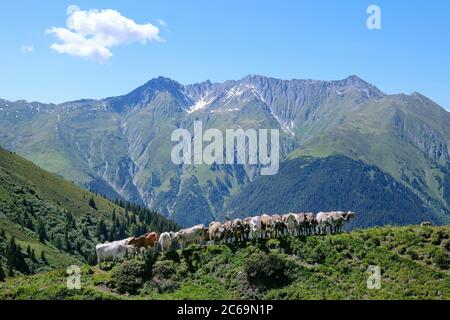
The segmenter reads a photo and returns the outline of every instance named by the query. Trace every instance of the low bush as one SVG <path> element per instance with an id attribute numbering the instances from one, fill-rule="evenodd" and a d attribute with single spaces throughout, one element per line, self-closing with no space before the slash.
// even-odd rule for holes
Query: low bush
<path id="1" fill-rule="evenodd" d="M 244 268 L 249 283 L 263 289 L 276 288 L 285 285 L 289 282 L 289 278 L 287 274 L 287 268 L 285 260 L 279 254 L 271 253 L 268 254 L 260 252 L 248 258 L 245 263 Z"/>
<path id="2" fill-rule="evenodd" d="M 143 261 L 133 259 L 133 260 L 124 261 L 120 264 L 116 265 L 112 270 L 112 276 L 111 283 L 116 290 L 121 294 L 126 293 L 133 294 L 137 294 L 139 290 L 147 279 L 148 275 L 145 262 Z"/>
<path id="3" fill-rule="evenodd" d="M 152 283 L 157 289 L 158 293 L 171 292 L 179 288 L 179 283 L 176 278 L 177 273 L 177 269 L 174 261 L 170 260 L 166 260 L 162 261 L 158 261 L 153 265 L 151 285 Z"/>
<path id="4" fill-rule="evenodd" d="M 450 268 L 450 259 L 449 255 L 441 251 L 439 251 L 434 255 L 433 260 L 433 262 L 441 269 L 446 270 Z"/>

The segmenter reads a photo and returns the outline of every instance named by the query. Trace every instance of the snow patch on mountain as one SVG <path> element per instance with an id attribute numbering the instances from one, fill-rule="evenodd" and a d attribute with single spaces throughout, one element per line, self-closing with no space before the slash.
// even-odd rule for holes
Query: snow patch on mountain
<path id="1" fill-rule="evenodd" d="M 272 112 L 271 113 L 272 115 L 279 124 L 282 130 L 293 137 L 295 136 L 295 132 L 293 130 L 294 126 L 294 122 L 292 120 L 290 123 L 286 123 L 282 121 L 279 117 Z"/>
<path id="2" fill-rule="evenodd" d="M 210 113 L 219 113 L 232 112 L 236 112 L 241 110 L 238 108 L 231 108 L 229 109 L 225 109 L 211 110 Z"/>
<path id="3" fill-rule="evenodd" d="M 186 112 L 190 114 L 192 113 L 203 109 L 210 105 L 213 101 L 214 103 L 215 98 L 214 96 L 210 97 L 210 94 L 207 90 L 204 95 L 197 100 L 194 105 L 191 106 L 191 108 L 186 110 Z"/>

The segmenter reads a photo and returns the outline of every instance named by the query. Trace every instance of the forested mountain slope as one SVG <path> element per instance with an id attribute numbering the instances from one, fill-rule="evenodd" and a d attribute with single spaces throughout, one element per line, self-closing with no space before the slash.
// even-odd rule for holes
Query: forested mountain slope
<path id="1" fill-rule="evenodd" d="M 13 274 L 17 272 L 28 274 L 63 266 L 68 267 L 71 262 L 79 263 L 83 262 L 96 263 L 95 245 L 100 242 L 129 237 L 129 235 L 140 235 L 152 230 L 162 231 L 176 229 L 176 224 L 153 212 L 122 202 L 113 203 L 41 169 L 32 163 L 13 153 L 0 149 L 0 234 L 1 238 L 0 253 L 0 263 L 7 272 Z"/>
<path id="2" fill-rule="evenodd" d="M 249 213 L 260 214 L 267 213 L 308 212 L 331 211 L 336 210 L 357 212 L 356 217 L 350 224 L 348 228 L 377 226 L 388 224 L 400 225 L 413 224 L 419 224 L 423 221 L 431 220 L 435 223 L 442 223 L 439 216 L 429 214 L 425 205 L 418 196 L 391 177 L 376 167 L 342 156 L 331 156 L 324 158 L 301 157 L 286 161 L 282 165 L 278 175 L 271 177 L 260 176 L 247 186 L 237 195 L 232 197 L 228 209 L 228 216 L 245 216 Z"/>

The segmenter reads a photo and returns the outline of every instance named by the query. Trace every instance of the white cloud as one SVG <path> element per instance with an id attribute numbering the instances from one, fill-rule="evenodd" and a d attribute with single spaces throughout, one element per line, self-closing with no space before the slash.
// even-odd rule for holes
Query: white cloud
<path id="1" fill-rule="evenodd" d="M 67 28 L 59 27 L 53 27 L 47 30 L 46 33 L 55 35 L 60 41 L 51 45 L 51 48 L 59 53 L 94 59 L 102 63 L 108 61 L 113 55 L 110 48 L 118 45 L 136 42 L 140 42 L 144 44 L 151 41 L 162 41 L 159 35 L 159 28 L 149 23 L 145 24 L 138 24 L 126 17 L 122 16 L 120 12 L 111 9 L 101 10 L 81 10 L 76 6 L 70 6 L 67 10 L 68 17 L 67 22 Z"/>
<path id="2" fill-rule="evenodd" d="M 67 7 L 66 12 L 67 15 L 71 15 L 72 13 L 76 11 L 80 11 L 80 8 L 76 5 L 71 5 Z"/>
<path id="3" fill-rule="evenodd" d="M 168 23 L 164 20 L 163 19 L 159 19 L 155 21 L 161 26 L 161 27 L 166 28 L 168 27 Z"/>
<path id="4" fill-rule="evenodd" d="M 23 45 L 21 49 L 21 52 L 24 53 L 31 53 L 35 51 L 33 50 L 35 50 L 33 46 Z"/>

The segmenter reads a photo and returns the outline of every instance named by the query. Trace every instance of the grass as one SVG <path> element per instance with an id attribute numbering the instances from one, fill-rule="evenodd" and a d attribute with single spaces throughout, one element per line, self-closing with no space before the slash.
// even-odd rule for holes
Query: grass
<path id="1" fill-rule="evenodd" d="M 119 212 L 124 211 L 107 200 L 101 197 L 94 195 L 88 191 L 80 188 L 74 184 L 65 180 L 53 174 L 47 172 L 32 163 L 17 155 L 9 152 L 0 148 L 0 176 L 7 176 L 13 179 L 16 184 L 33 188 L 42 198 L 49 199 L 60 204 L 65 209 L 77 215 L 87 213 L 98 214 L 98 211 L 103 212 L 111 212 L 114 208 Z M 93 196 L 99 210 L 93 210 L 88 204 L 88 199 Z"/>
<path id="2" fill-rule="evenodd" d="M 58 249 L 49 243 L 44 244 L 39 241 L 35 234 L 29 230 L 24 229 L 17 225 L 5 219 L 0 219 L 0 230 L 5 230 L 7 239 L 6 243 L 9 243 L 9 239 L 14 236 L 16 243 L 24 249 L 29 245 L 32 250 L 34 249 L 37 257 L 40 257 L 42 251 L 44 252 L 48 263 L 46 266 L 41 266 L 40 271 L 46 270 L 50 270 L 53 268 L 64 268 L 74 264 L 81 264 L 80 260 Z"/>
<path id="3" fill-rule="evenodd" d="M 8 280 L 0 286 L 0 299 L 177 299 L 295 299 L 355 299 L 359 300 L 372 299 L 435 299 L 450 300 L 450 227 L 426 227 L 410 226 L 405 227 L 385 227 L 354 231 L 347 234 L 278 239 L 233 245 L 213 245 L 203 248 L 194 245 L 183 252 L 177 251 L 152 259 L 142 284 L 135 294 L 118 294 L 116 284 L 123 264 L 137 264 L 142 258 L 115 264 L 113 273 L 110 266 L 103 270 L 98 267 L 83 267 L 82 291 L 70 291 L 65 288 L 65 277 L 64 270 Z M 368 268 L 371 264 L 381 267 L 381 290 L 367 289 Z M 275 262 L 268 265 L 263 265 L 257 279 L 249 273 L 266 256 L 271 256 Z M 275 281 L 277 272 L 281 274 L 283 280 Z"/>

